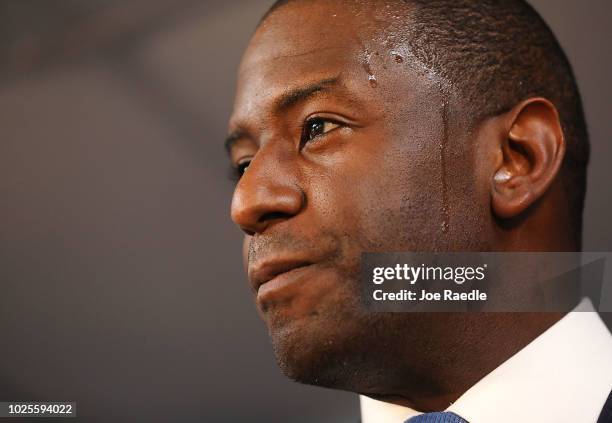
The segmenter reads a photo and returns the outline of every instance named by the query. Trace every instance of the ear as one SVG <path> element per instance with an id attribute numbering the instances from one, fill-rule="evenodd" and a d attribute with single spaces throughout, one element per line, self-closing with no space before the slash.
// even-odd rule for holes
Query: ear
<path id="1" fill-rule="evenodd" d="M 500 140 L 498 159 L 492 181 L 492 208 L 495 215 L 501 218 L 511 218 L 520 214 L 545 194 L 559 172 L 564 157 L 566 145 L 558 113 L 554 105 L 544 98 L 532 98 L 517 105 L 501 119 L 503 130 Z"/>

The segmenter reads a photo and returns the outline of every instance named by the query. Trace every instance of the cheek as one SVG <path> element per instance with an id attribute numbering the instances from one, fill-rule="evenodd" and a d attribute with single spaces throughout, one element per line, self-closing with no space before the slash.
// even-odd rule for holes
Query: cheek
<path id="1" fill-rule="evenodd" d="M 428 182 L 423 173 L 414 172 L 415 167 L 408 165 L 401 169 L 391 169 L 381 170 L 373 177 L 358 185 L 355 194 L 356 203 L 354 208 L 358 213 L 359 225 L 368 243 L 369 248 L 376 251 L 419 250 L 426 249 L 435 237 L 439 200 L 436 195 L 428 190 Z"/>
<path id="2" fill-rule="evenodd" d="M 432 169 L 436 168 L 425 150 L 413 151 L 402 143 L 388 142 L 377 147 L 373 142 L 368 145 L 376 147 L 361 151 L 351 150 L 350 160 L 343 161 L 335 166 L 332 171 L 328 170 L 311 185 L 312 206 L 318 211 L 323 226 L 349 239 L 351 246 L 361 251 L 386 251 L 402 249 L 428 249 L 435 238 L 440 205 L 437 193 L 432 191 Z"/>

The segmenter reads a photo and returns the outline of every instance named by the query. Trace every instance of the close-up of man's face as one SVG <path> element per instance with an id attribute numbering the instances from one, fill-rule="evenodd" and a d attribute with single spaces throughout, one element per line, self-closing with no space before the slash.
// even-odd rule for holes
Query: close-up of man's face
<path id="1" fill-rule="evenodd" d="M 465 146 L 467 130 L 450 122 L 444 80 L 412 63 L 402 47 L 377 26 L 375 11 L 365 6 L 346 8 L 334 1 L 289 5 L 277 11 L 262 24 L 251 42 L 240 69 L 237 98 L 230 126 L 232 163 L 241 170 L 249 164 L 237 185 L 232 206 L 232 218 L 246 233 L 245 260 L 256 301 L 269 328 L 281 366 L 292 377 L 335 384 L 337 379 L 359 379 L 369 372 L 364 364 L 384 360 L 397 323 L 415 336 L 404 341 L 416 349 L 425 348 L 427 340 L 423 333 L 442 337 L 441 331 L 454 330 L 438 318 L 430 322 L 422 316 L 380 317 L 365 314 L 359 307 L 358 284 L 360 254 L 367 251 L 424 250 L 486 248 L 486 242 L 488 201 L 487 190 L 493 167 L 475 168 L 476 150 Z M 358 363 L 365 374 L 344 375 Z M 453 196 L 453 187 L 462 189 L 461 198 Z M 372 374 L 366 375 L 370 383 L 375 380 Z"/>
<path id="2" fill-rule="evenodd" d="M 466 344 L 479 351 L 479 334 L 471 329 L 479 318 L 469 315 L 414 313 L 365 313 L 359 302 L 359 273 L 362 252 L 403 251 L 494 251 L 548 248 L 543 244 L 518 242 L 514 227 L 521 226 L 522 217 L 512 220 L 548 190 L 548 199 L 568 201 L 555 181 L 565 147 L 556 109 L 547 99 L 539 98 L 497 106 L 497 116 L 477 116 L 476 105 L 442 72 L 419 59 L 407 40 L 420 37 L 413 15 L 415 7 L 397 2 L 292 1 L 273 9 L 261 22 L 243 57 L 238 74 L 237 92 L 226 145 L 238 178 L 231 206 L 232 220 L 246 233 L 243 251 L 250 284 L 258 308 L 267 325 L 279 365 L 287 376 L 302 382 L 361 392 L 379 397 L 393 396 L 394 386 L 418 385 L 420 392 L 451 393 L 432 377 L 436 367 L 457 363 Z M 477 354 L 464 358 L 466 366 L 494 367 Z M 499 326 L 505 317 L 501 314 L 479 322 L 481 329 Z M 551 213 L 545 204 L 537 212 L 526 211 L 533 219 Z M 407 364 L 390 369 L 388 363 L 400 355 Z M 561 236 L 555 241 L 563 249 L 572 249 L 572 244 Z M 511 139 L 524 147 L 509 146 L 504 140 Z M 500 218 L 509 218 L 508 225 L 500 224 Z"/>

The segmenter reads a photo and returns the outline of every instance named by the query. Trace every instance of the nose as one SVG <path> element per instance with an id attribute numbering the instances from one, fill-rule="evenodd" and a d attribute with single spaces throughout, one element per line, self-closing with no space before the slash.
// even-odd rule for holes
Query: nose
<path id="1" fill-rule="evenodd" d="M 263 161 L 254 160 L 249 166 L 237 185 L 232 199 L 231 212 L 231 218 L 246 234 L 253 235 L 264 231 L 275 222 L 289 219 L 298 214 L 305 204 L 305 196 L 288 169 L 279 161 Z"/>

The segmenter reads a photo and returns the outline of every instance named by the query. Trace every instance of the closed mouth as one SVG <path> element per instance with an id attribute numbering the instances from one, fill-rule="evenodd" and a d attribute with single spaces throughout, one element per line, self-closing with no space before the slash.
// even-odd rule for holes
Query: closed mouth
<path id="1" fill-rule="evenodd" d="M 256 265 L 251 268 L 248 273 L 252 288 L 257 294 L 261 286 L 269 282 L 279 276 L 284 275 L 296 270 L 312 265 L 314 263 L 303 260 L 274 260 L 276 261 L 265 262 L 260 265 Z"/>

